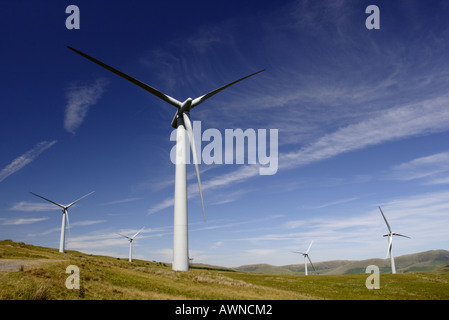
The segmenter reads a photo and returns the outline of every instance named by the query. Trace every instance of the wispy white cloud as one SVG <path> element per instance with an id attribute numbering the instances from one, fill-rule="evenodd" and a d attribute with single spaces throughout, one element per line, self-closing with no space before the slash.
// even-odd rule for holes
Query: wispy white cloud
<path id="1" fill-rule="evenodd" d="M 214 188 L 224 187 L 232 183 L 237 183 L 242 182 L 249 178 L 253 177 L 259 174 L 259 165 L 251 165 L 249 166 L 244 166 L 232 172 L 232 174 L 227 173 L 216 177 L 215 179 L 206 181 L 207 182 L 202 183 L 202 191 L 216 189 Z M 151 214 L 172 206 L 173 206 L 174 202 L 173 196 L 169 198 L 167 198 L 160 203 L 154 206 L 148 210 L 148 214 Z M 187 194 L 189 198 L 197 196 L 200 193 L 196 192 L 191 192 Z M 198 188 L 198 185 L 193 184 L 189 186 L 189 190 L 196 189 Z"/>
<path id="2" fill-rule="evenodd" d="M 192 233 L 193 232 L 197 231 L 212 230 L 227 228 L 231 228 L 245 224 L 249 223 L 247 222 L 234 222 L 226 223 L 220 222 L 222 223 L 209 223 L 206 225 L 194 228 L 191 228 Z"/>
<path id="3" fill-rule="evenodd" d="M 90 107 L 96 103 L 104 91 L 107 81 L 104 79 L 97 79 L 93 84 L 85 85 L 76 85 L 74 84 L 70 86 L 66 93 L 67 103 L 65 111 L 64 126 L 65 130 L 74 135 L 78 128 L 83 122 L 87 114 Z"/>
<path id="4" fill-rule="evenodd" d="M 288 222 L 283 224 L 284 228 L 289 229 L 295 229 L 302 226 L 307 225 L 307 221 L 305 220 L 294 220 L 292 221 L 288 221 Z"/>
<path id="5" fill-rule="evenodd" d="M 241 227 L 247 225 L 251 226 L 256 225 L 259 223 L 267 222 L 271 222 L 283 217 L 283 215 L 274 215 L 270 216 L 266 216 L 258 219 L 253 219 L 241 221 L 230 221 L 220 220 L 210 221 L 206 224 L 202 222 L 200 226 L 190 228 L 191 232 L 198 232 L 212 230 L 228 229 L 237 230 L 236 226 L 237 227 Z M 218 241 L 215 245 L 220 246 L 225 243 L 222 241 Z M 248 230 L 245 226 L 243 230 Z"/>
<path id="6" fill-rule="evenodd" d="M 216 242 L 212 245 L 211 249 L 215 250 L 216 249 L 223 245 L 225 243 L 222 241 L 218 241 Z"/>
<path id="7" fill-rule="evenodd" d="M 26 236 L 30 237 L 40 237 L 48 235 L 53 233 L 60 232 L 60 227 L 54 227 L 56 228 L 47 229 L 46 231 L 35 233 L 31 233 Z"/>
<path id="8" fill-rule="evenodd" d="M 104 250 L 106 248 L 118 247 L 124 244 L 123 238 L 116 234 L 112 233 L 108 233 L 106 234 L 100 234 L 88 236 L 82 236 L 74 237 L 70 238 L 70 248 L 77 250 L 91 250 L 100 249 Z"/>
<path id="9" fill-rule="evenodd" d="M 165 209 L 174 205 L 174 201 L 173 197 L 171 197 L 164 200 L 160 203 L 154 206 L 147 211 L 148 214 L 152 214 L 164 209 Z"/>
<path id="10" fill-rule="evenodd" d="M 358 199 L 357 197 L 351 197 L 353 198 L 348 198 L 339 200 L 326 203 L 323 204 L 315 207 L 313 208 L 317 208 L 319 209 L 327 207 L 336 205 L 350 202 L 354 201 Z"/>
<path id="11" fill-rule="evenodd" d="M 228 173 L 220 175 L 214 178 L 203 183 L 202 186 L 204 190 L 213 189 L 226 186 L 230 184 L 234 184 L 245 181 L 247 179 L 259 175 L 259 165 L 245 165 L 235 170 L 230 174 Z"/>
<path id="12" fill-rule="evenodd" d="M 88 226 L 105 222 L 107 220 L 83 220 L 85 221 L 80 221 L 72 223 L 71 224 L 70 226 L 72 227 L 75 226 Z"/>
<path id="13" fill-rule="evenodd" d="M 60 209 L 59 207 L 49 203 L 39 203 L 22 201 L 21 202 L 15 203 L 10 209 L 10 210 L 17 211 L 31 212 L 38 211 L 61 210 Z"/>
<path id="14" fill-rule="evenodd" d="M 17 225 L 30 224 L 46 220 L 49 218 L 47 217 L 42 217 L 40 218 L 25 218 L 7 219 L 1 223 L 3 224 L 1 225 Z"/>
<path id="15" fill-rule="evenodd" d="M 320 138 L 313 143 L 304 147 L 297 151 L 281 155 L 282 157 L 279 162 L 281 168 L 297 167 L 318 161 L 330 158 L 343 153 L 357 150 L 382 143 L 408 138 L 414 136 L 444 131 L 448 129 L 449 121 L 449 110 L 447 106 L 449 102 L 449 96 L 444 96 L 412 104 L 405 105 L 390 109 L 382 112 L 378 115 L 355 124 L 352 124 L 337 130 Z"/>
<path id="16" fill-rule="evenodd" d="M 56 140 L 50 142 L 44 141 L 38 143 L 30 150 L 15 159 L 8 165 L 0 171 L 0 182 L 7 178 L 9 176 L 21 169 L 30 163 L 38 157 L 41 153 L 49 148 L 55 144 Z"/>
<path id="17" fill-rule="evenodd" d="M 430 185 L 448 184 L 449 184 L 449 174 L 448 176 L 442 177 L 440 177 L 434 178 L 426 182 L 425 184 Z"/>
<path id="18" fill-rule="evenodd" d="M 449 182 L 449 152 L 440 152 L 442 153 L 433 154 L 428 156 L 417 158 L 405 163 L 395 166 L 389 170 L 383 175 L 388 179 L 405 181 L 418 180 L 424 180 L 425 184 L 441 184 Z M 447 175 L 442 177 L 443 174 Z"/>
<path id="19" fill-rule="evenodd" d="M 101 204 L 103 205 L 113 205 L 118 204 L 131 202 L 143 199 L 144 198 L 139 197 L 136 197 L 132 198 L 128 198 L 116 200 L 109 202 Z"/>

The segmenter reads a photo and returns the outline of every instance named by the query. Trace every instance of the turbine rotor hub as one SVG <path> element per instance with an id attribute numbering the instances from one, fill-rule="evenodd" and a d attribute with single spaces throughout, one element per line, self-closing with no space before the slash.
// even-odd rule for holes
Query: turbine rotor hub
<path id="1" fill-rule="evenodd" d="M 185 111 L 189 112 L 192 104 L 192 98 L 189 97 L 183 102 L 181 106 L 178 110 L 178 115 L 182 115 L 182 113 L 187 112 Z"/>
<path id="2" fill-rule="evenodd" d="M 187 98 L 181 105 L 180 109 L 179 107 L 175 114 L 172 121 L 171 126 L 176 129 L 178 126 L 178 118 L 180 117 L 182 119 L 183 112 L 189 114 L 191 108 L 192 102 L 192 98 Z"/>

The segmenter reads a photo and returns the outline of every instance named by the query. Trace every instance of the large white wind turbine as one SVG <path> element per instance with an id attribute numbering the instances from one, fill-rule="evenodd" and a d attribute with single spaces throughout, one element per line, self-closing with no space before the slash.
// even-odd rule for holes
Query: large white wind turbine
<path id="1" fill-rule="evenodd" d="M 189 97 L 183 103 L 142 82 L 116 69 L 111 67 L 96 59 L 69 46 L 68 48 L 95 63 L 142 88 L 164 101 L 177 108 L 177 110 L 171 123 L 172 127 L 177 129 L 175 177 L 174 208 L 173 260 L 172 269 L 179 271 L 189 271 L 188 242 L 187 196 L 187 184 L 186 173 L 187 153 L 185 149 L 186 137 L 186 130 L 189 137 L 198 183 L 204 219 L 205 219 L 205 213 L 199 173 L 197 157 L 193 132 L 190 117 L 190 110 L 219 92 L 236 83 L 242 80 L 252 76 L 265 70 L 261 70 L 239 79 L 194 99 Z"/>
<path id="2" fill-rule="evenodd" d="M 129 237 L 125 235 L 118 233 L 117 234 L 128 239 L 129 243 L 129 262 L 132 262 L 132 250 L 133 242 L 135 238 L 144 228 L 143 226 L 137 233 L 136 233 L 131 237 Z"/>
<path id="3" fill-rule="evenodd" d="M 392 249 L 392 241 L 393 235 L 409 238 L 410 240 L 410 237 L 400 234 L 393 232 L 392 231 L 390 226 L 380 206 L 379 207 L 380 211 L 386 224 L 389 231 L 389 233 L 383 235 L 384 237 L 388 236 L 388 246 L 386 258 L 388 258 L 388 255 L 390 255 L 391 265 L 391 270 L 392 274 L 395 274 L 396 272 L 395 264 Z"/>
<path id="4" fill-rule="evenodd" d="M 305 272 L 306 277 L 308 275 L 307 260 L 307 259 L 309 260 L 312 267 L 313 267 L 314 271 L 316 271 L 309 256 L 309 252 L 311 247 L 313 243 L 313 240 L 312 240 L 306 252 L 298 252 L 294 251 L 294 253 L 302 254 L 304 258 Z"/>
<path id="5" fill-rule="evenodd" d="M 30 193 L 34 195 L 52 203 L 62 208 L 63 215 L 62 216 L 62 223 L 61 228 L 60 241 L 59 252 L 63 253 L 65 249 L 65 224 L 67 220 L 67 226 L 69 227 L 68 209 L 72 206 L 77 202 L 82 199 L 93 193 L 95 191 L 93 191 L 89 193 L 71 203 L 67 205 L 62 205 L 53 201 L 31 192 Z"/>

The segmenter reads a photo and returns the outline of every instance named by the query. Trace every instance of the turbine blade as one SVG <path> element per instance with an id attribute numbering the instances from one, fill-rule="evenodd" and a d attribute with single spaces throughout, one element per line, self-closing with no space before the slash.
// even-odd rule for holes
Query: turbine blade
<path id="1" fill-rule="evenodd" d="M 95 192 L 96 191 L 93 191 L 89 193 L 78 199 L 66 206 L 67 210 L 69 208 L 77 202 L 91 194 Z"/>
<path id="2" fill-rule="evenodd" d="M 379 208 L 385 222 L 390 233 L 392 232 L 391 229 L 391 228 L 382 210 L 380 206 L 379 207 Z"/>
<path id="3" fill-rule="evenodd" d="M 189 116 L 185 111 L 183 114 L 184 123 L 186 128 L 186 130 L 189 136 L 190 144 L 192 150 L 193 160 L 195 167 L 197 178 L 202 207 L 204 220 L 205 222 L 206 220 L 204 205 L 202 191 L 200 177 L 197 156 L 195 144 L 194 135 L 189 117 Z"/>
<path id="4" fill-rule="evenodd" d="M 411 237 L 404 235 L 396 233 L 392 233 L 395 235 L 408 238 L 411 239 Z"/>
<path id="5" fill-rule="evenodd" d="M 65 207 L 62 205 L 53 201 L 43 197 L 32 192 L 29 192 L 32 194 L 43 199 L 52 203 L 64 209 Z"/>
<path id="6" fill-rule="evenodd" d="M 312 240 L 306 252 L 306 254 L 308 254 L 310 249 L 312 245 L 314 240 Z"/>
<path id="7" fill-rule="evenodd" d="M 119 233 L 115 233 L 130 240 L 133 240 L 131 238 L 125 235 Z"/>
<path id="8" fill-rule="evenodd" d="M 316 271 L 315 267 L 314 267 L 312 262 L 309 256 L 307 254 L 307 257 L 310 263 L 314 270 L 315 271 Z"/>
<path id="9" fill-rule="evenodd" d="M 257 72 L 256 72 L 244 77 L 230 83 L 212 91 L 208 93 L 193 100 L 191 107 L 192 108 L 208 99 L 219 92 L 240 81 L 250 77 L 266 70 L 264 69 Z"/>
<path id="10" fill-rule="evenodd" d="M 69 235 L 68 239 L 69 237 L 69 241 L 71 237 L 70 230 L 70 226 L 69 221 L 68 212 L 65 208 L 65 215 L 67 223 L 67 228 Z"/>
<path id="11" fill-rule="evenodd" d="M 178 111 L 176 111 L 172 121 L 171 124 L 172 127 L 176 129 L 177 127 L 177 121 L 178 115 Z"/>
<path id="12" fill-rule="evenodd" d="M 181 104 L 179 101 L 169 96 L 150 86 L 124 73 L 110 66 L 109 66 L 102 62 L 82 52 L 69 46 L 68 47 L 69 49 L 77 53 L 91 61 L 116 74 L 121 77 L 131 82 L 147 91 L 156 96 L 162 100 L 180 109 Z"/>
<path id="13" fill-rule="evenodd" d="M 135 234 L 130 238 L 133 239 L 144 229 L 144 228 L 145 227 L 142 228 Z"/>
<path id="14" fill-rule="evenodd" d="M 388 258 L 389 254 L 391 255 L 392 243 L 392 237 L 393 236 L 389 235 L 389 243 L 388 245 L 386 258 Z"/>

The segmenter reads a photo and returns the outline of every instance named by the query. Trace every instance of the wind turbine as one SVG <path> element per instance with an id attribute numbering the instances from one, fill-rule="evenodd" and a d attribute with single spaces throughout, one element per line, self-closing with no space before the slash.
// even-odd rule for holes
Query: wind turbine
<path id="1" fill-rule="evenodd" d="M 379 207 L 380 211 L 386 224 L 389 231 L 389 233 L 383 235 L 383 237 L 389 236 L 388 237 L 388 246 L 386 258 L 388 258 L 388 255 L 390 255 L 391 264 L 391 268 L 392 274 L 395 274 L 396 272 L 395 264 L 392 249 L 392 241 L 393 235 L 409 238 L 410 240 L 410 237 L 400 234 L 393 232 L 392 231 L 390 226 L 380 206 Z"/>
<path id="2" fill-rule="evenodd" d="M 313 267 L 314 271 L 316 271 L 316 270 L 313 265 L 308 253 L 309 253 L 311 247 L 313 243 L 313 240 L 312 240 L 306 252 L 298 252 L 294 251 L 294 253 L 302 254 L 304 258 L 305 272 L 306 277 L 308 275 L 307 260 L 307 259 L 309 260 L 312 267 Z"/>
<path id="3" fill-rule="evenodd" d="M 129 237 L 125 235 L 118 233 L 117 234 L 128 239 L 129 243 L 130 243 L 129 248 L 129 262 L 132 262 L 132 250 L 133 242 L 135 238 L 144 228 L 143 226 L 137 233 L 136 233 L 131 237 Z"/>
<path id="4" fill-rule="evenodd" d="M 173 258 L 172 269 L 176 271 L 189 271 L 188 242 L 187 196 L 187 180 L 186 173 L 187 153 L 185 149 L 186 137 L 186 130 L 189 137 L 198 183 L 204 219 L 206 219 L 205 214 L 197 157 L 193 132 L 190 117 L 190 110 L 219 92 L 238 82 L 266 70 L 264 69 L 232 82 L 194 99 L 189 97 L 183 103 L 142 82 L 78 50 L 68 46 L 69 49 L 123 78 L 142 88 L 162 100 L 177 108 L 171 124 L 173 128 L 177 128 L 176 153 L 175 178 L 174 207 Z"/>
<path id="5" fill-rule="evenodd" d="M 43 199 L 52 203 L 62 208 L 63 215 L 62 216 L 62 223 L 61 228 L 60 241 L 59 252 L 64 253 L 65 247 L 65 223 L 67 220 L 67 225 L 69 229 L 69 226 L 68 209 L 72 206 L 77 202 L 82 199 L 93 193 L 95 191 L 93 191 L 89 193 L 71 203 L 67 205 L 62 205 L 32 192 L 29 192 L 32 194 Z"/>

